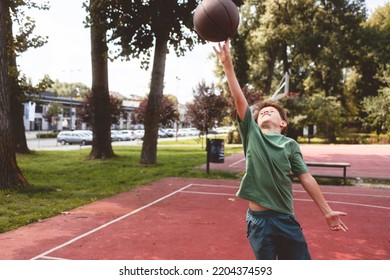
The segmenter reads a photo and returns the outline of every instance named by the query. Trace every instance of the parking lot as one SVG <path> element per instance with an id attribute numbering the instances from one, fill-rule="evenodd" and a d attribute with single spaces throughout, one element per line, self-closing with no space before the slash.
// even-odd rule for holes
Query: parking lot
<path id="1" fill-rule="evenodd" d="M 92 146 L 88 145 L 82 146 L 77 144 L 69 145 L 70 144 L 62 145 L 58 143 L 56 138 L 41 139 L 36 137 L 37 132 L 26 132 L 27 143 L 30 150 L 73 150 L 86 148 L 90 148 Z M 113 141 L 112 144 L 114 146 L 131 146 L 142 145 L 142 140 L 138 138 L 138 139 L 127 141 Z M 188 137 L 195 137 L 197 136 L 181 134 L 178 137 L 178 139 L 182 139 Z M 176 138 L 174 137 L 167 137 L 165 138 L 160 138 L 159 142 L 160 141 L 169 141 Z"/>

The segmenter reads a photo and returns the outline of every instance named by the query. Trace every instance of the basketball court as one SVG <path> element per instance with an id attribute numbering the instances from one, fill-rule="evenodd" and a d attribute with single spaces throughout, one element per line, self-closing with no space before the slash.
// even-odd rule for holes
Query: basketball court
<path id="1" fill-rule="evenodd" d="M 250 260 L 254 259 L 245 234 L 245 218 L 247 202 L 234 197 L 240 182 L 235 180 L 220 180 L 172 178 L 167 178 L 121 194 L 78 208 L 58 216 L 36 223 L 0 235 L 0 259 L 7 260 L 178 260 Z M 349 213 L 343 220 L 349 228 L 348 233 L 330 231 L 316 206 L 299 185 L 294 185 L 294 202 L 298 219 L 304 231 L 313 259 L 334 260 L 390 260 L 389 222 L 390 218 L 390 193 L 388 189 L 377 189 L 357 187 L 321 186 L 322 190 L 332 208 Z"/>

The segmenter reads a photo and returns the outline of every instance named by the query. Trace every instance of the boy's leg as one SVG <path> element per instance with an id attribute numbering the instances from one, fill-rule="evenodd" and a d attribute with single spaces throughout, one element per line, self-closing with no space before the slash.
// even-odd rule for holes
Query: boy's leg
<path id="1" fill-rule="evenodd" d="M 300 225 L 293 216 L 285 214 L 281 214 L 277 219 L 272 220 L 273 225 L 275 229 L 278 233 L 275 242 L 277 247 L 277 251 L 278 259 L 283 260 L 310 260 L 311 258 L 305 238 L 303 234 L 302 229 Z"/>
<path id="2" fill-rule="evenodd" d="M 307 260 L 311 259 L 308 249 L 306 241 L 304 237 L 300 226 L 293 216 L 287 214 L 275 212 L 271 210 L 267 211 L 253 211 L 249 209 L 247 213 L 247 235 L 253 251 L 257 259 L 268 260 L 282 259 L 299 260 Z"/>
<path id="3" fill-rule="evenodd" d="M 249 209 L 247 213 L 246 221 L 247 227 L 247 236 L 253 251 L 257 260 L 276 260 L 276 250 L 275 245 L 273 241 L 272 234 L 272 230 L 270 229 L 270 225 L 267 218 L 269 211 L 253 211 Z"/>

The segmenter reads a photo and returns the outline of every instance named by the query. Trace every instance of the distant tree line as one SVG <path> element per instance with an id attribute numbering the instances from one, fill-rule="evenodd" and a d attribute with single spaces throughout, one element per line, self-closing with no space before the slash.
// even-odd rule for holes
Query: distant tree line
<path id="1" fill-rule="evenodd" d="M 332 143 L 336 142 L 337 137 L 346 132 L 369 132 L 374 129 L 377 133 L 388 133 L 390 129 L 388 118 L 390 105 L 389 87 L 390 37 L 390 2 L 379 8 L 368 17 L 364 0 L 337 1 L 329 0 L 320 1 L 308 0 L 295 1 L 281 0 L 249 0 L 241 8 L 241 24 L 238 34 L 232 40 L 233 53 L 237 75 L 241 85 L 257 93 L 261 92 L 264 98 L 270 97 L 278 82 L 286 72 L 290 73 L 290 91 L 299 93 L 298 97 L 291 97 L 282 101 L 289 111 L 292 118 L 291 135 L 296 136 L 301 128 L 306 125 L 316 125 L 319 134 L 325 137 Z M 223 77 L 220 66 L 219 75 Z"/>

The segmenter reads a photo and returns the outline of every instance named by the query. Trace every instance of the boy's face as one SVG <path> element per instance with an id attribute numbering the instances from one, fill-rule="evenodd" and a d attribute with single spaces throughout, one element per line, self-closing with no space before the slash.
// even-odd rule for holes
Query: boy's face
<path id="1" fill-rule="evenodd" d="M 261 129 L 266 129 L 272 131 L 276 131 L 280 132 L 287 126 L 287 122 L 282 119 L 279 112 L 275 107 L 269 106 L 270 107 L 265 107 L 260 110 L 257 121 L 258 124 Z"/>

